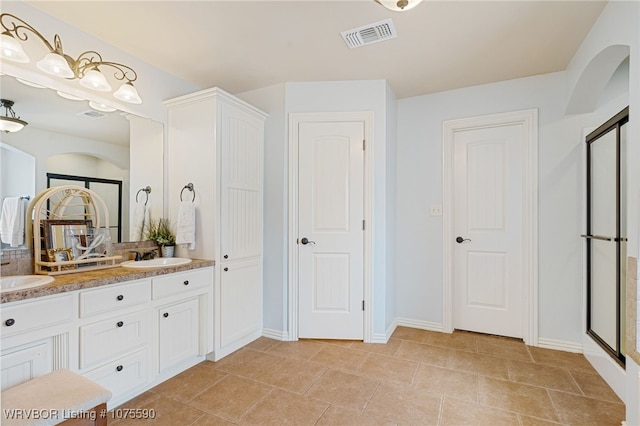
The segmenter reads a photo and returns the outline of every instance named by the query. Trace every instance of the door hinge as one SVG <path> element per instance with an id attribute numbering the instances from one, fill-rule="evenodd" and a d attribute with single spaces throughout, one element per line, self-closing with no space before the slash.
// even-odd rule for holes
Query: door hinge
<path id="1" fill-rule="evenodd" d="M 366 301 L 362 300 L 362 311 L 366 310 L 365 309 L 365 302 Z"/>
<path id="2" fill-rule="evenodd" d="M 363 144 L 362 148 L 364 152 L 366 149 L 366 140 L 363 139 Z"/>
<path id="3" fill-rule="evenodd" d="M 362 230 L 366 230 L 366 224 L 364 219 L 362 222 Z"/>

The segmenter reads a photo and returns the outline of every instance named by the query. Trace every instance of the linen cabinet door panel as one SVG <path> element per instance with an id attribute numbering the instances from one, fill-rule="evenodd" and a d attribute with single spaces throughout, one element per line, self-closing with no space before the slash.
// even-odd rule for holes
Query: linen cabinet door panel
<path id="1" fill-rule="evenodd" d="M 236 260 L 260 255 L 262 251 L 263 137 L 263 121 L 245 112 L 222 104 L 221 109 L 221 202 L 221 257 L 225 260 Z"/>
<path id="2" fill-rule="evenodd" d="M 161 308 L 158 311 L 159 349 L 159 369 L 162 371 L 187 359 L 198 355 L 199 351 L 199 299 L 192 299 L 183 302 Z"/>
<path id="3" fill-rule="evenodd" d="M 0 358 L 2 390 L 15 386 L 52 371 L 52 367 L 53 361 L 51 351 L 51 343 L 50 339 L 43 339 L 43 340 L 8 350 L 3 352 Z"/>
<path id="4" fill-rule="evenodd" d="M 148 340 L 148 314 L 143 311 L 129 314 L 116 316 L 106 320 L 80 327 L 80 368 L 86 368 L 99 363 L 121 355 L 127 352 L 146 345 Z"/>
<path id="5" fill-rule="evenodd" d="M 256 258 L 247 261 L 229 262 L 222 265 L 220 288 L 220 302 L 219 306 L 220 324 L 220 344 L 222 348 L 235 344 L 253 333 L 262 330 L 262 258 Z"/>

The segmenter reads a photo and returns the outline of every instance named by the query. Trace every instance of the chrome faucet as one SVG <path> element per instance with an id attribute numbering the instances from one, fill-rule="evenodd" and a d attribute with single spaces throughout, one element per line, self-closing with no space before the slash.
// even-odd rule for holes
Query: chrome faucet
<path id="1" fill-rule="evenodd" d="M 155 249 L 150 251 L 142 253 L 137 251 L 130 251 L 131 253 L 135 253 L 135 261 L 149 260 L 155 258 L 157 254 Z"/>

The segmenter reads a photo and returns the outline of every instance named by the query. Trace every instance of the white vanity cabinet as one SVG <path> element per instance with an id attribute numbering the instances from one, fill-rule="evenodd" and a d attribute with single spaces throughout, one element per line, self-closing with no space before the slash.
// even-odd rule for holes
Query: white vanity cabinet
<path id="1" fill-rule="evenodd" d="M 115 399 L 127 399 L 148 382 L 150 377 L 151 329 L 151 320 L 149 306 L 151 299 L 151 280 L 141 280 L 79 292 L 80 317 L 79 332 L 79 370 L 83 375 L 108 388 L 113 394 Z"/>
<path id="2" fill-rule="evenodd" d="M 197 299 L 192 299 L 182 302 L 173 304 L 163 307 L 158 310 L 159 365 L 160 371 L 165 371 L 187 359 L 197 356 L 199 347 L 198 341 L 199 333 L 199 312 Z"/>
<path id="3" fill-rule="evenodd" d="M 55 369 L 69 367 L 70 361 L 74 354 L 70 350 L 70 343 L 75 337 L 75 313 L 77 309 L 77 301 L 71 293 L 57 296 L 44 297 L 35 300 L 15 302 L 2 305 L 0 309 L 2 342 L 0 356 L 1 386 L 3 390 L 27 381 L 33 378 L 50 372 Z"/>
<path id="4" fill-rule="evenodd" d="M 177 274 L 173 274 L 153 279 L 153 287 L 154 315 L 156 323 L 158 347 L 158 373 L 162 376 L 171 375 L 176 371 L 180 371 L 194 364 L 193 360 L 205 355 L 212 350 L 213 341 L 212 337 L 213 274 L 213 268 L 209 268 Z"/>
<path id="5" fill-rule="evenodd" d="M 263 193 L 263 154 L 265 113 L 218 88 L 214 88 L 164 102 L 168 110 L 168 164 L 170 217 L 177 217 L 181 200 L 196 203 L 198 231 L 195 251 L 178 248 L 178 255 L 201 257 L 215 260 L 215 315 L 214 348 L 209 358 L 216 361 L 261 336 L 262 332 L 262 309 Z M 194 192 L 183 189 L 188 183 L 192 183 Z"/>
<path id="6" fill-rule="evenodd" d="M 213 292 L 214 268 L 207 266 L 143 279 L 107 285 L 49 296 L 2 304 L 0 310 L 2 320 L 0 364 L 2 375 L 2 390 L 60 368 L 66 368 L 79 373 L 109 389 L 113 395 L 108 404 L 109 408 L 115 407 L 205 359 L 205 355 L 213 350 Z"/>

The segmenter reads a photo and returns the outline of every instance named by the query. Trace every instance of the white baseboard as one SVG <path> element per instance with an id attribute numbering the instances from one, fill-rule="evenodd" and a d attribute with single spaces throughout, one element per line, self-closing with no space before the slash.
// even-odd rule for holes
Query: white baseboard
<path id="1" fill-rule="evenodd" d="M 385 332 L 386 333 L 373 333 L 371 343 L 383 344 L 387 343 L 398 326 L 402 326 L 406 327 L 439 332 L 443 332 L 443 328 L 442 324 L 429 322 L 420 320 L 416 320 L 405 318 L 395 318 L 390 324 Z"/>
<path id="2" fill-rule="evenodd" d="M 241 338 L 236 341 L 218 349 L 211 353 L 207 355 L 207 359 L 214 361 L 218 361 L 224 357 L 242 348 L 260 337 L 261 335 L 260 329 L 253 331 Z"/>
<path id="3" fill-rule="evenodd" d="M 443 324 L 405 318 L 396 318 L 395 322 L 397 323 L 397 326 L 401 326 L 420 329 L 424 330 L 440 332 L 444 332 Z"/>
<path id="4" fill-rule="evenodd" d="M 287 331 L 283 331 L 263 328 L 262 332 L 262 336 L 265 337 L 281 341 L 289 341 L 289 335 Z"/>
<path id="5" fill-rule="evenodd" d="M 538 347 L 543 348 L 563 351 L 567 352 L 580 353 L 584 353 L 584 349 L 582 344 L 574 342 L 563 341 L 559 340 L 543 338 L 539 337 L 538 340 Z"/>
<path id="6" fill-rule="evenodd" d="M 598 373 L 614 391 L 623 402 L 626 402 L 626 371 L 606 352 L 589 336 L 586 333 L 583 337 L 584 355 Z"/>

